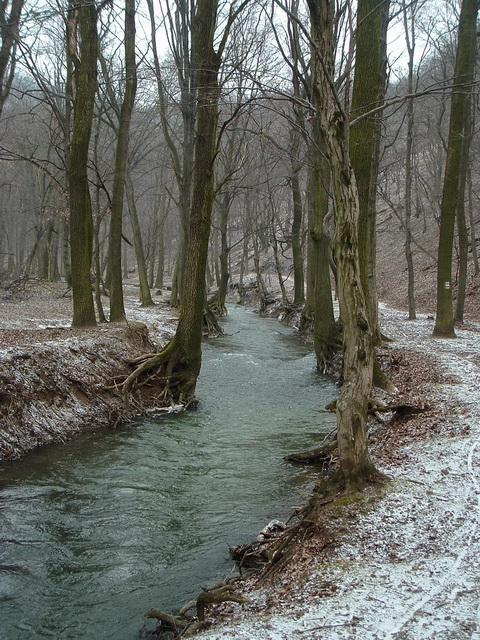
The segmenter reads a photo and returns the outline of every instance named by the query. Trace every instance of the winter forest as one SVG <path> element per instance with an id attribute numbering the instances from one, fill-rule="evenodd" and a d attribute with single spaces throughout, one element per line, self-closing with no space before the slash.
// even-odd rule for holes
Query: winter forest
<path id="1" fill-rule="evenodd" d="M 109 632 L 109 637 L 163 637 L 137 628 L 139 588 L 174 605 L 224 564 L 225 537 L 241 529 L 249 537 L 268 512 L 285 509 L 285 494 L 299 500 L 293 523 L 272 521 L 254 542 L 229 548 L 240 567 L 246 558 L 263 578 L 281 575 L 272 593 L 281 612 L 283 594 L 303 609 L 291 615 L 306 624 L 299 633 L 329 629 L 329 640 L 365 619 L 356 614 L 345 624 L 344 594 L 357 583 L 366 586 L 354 606 L 371 618 L 372 638 L 411 638 L 475 637 L 451 634 L 451 628 L 478 632 L 478 511 L 480 448 L 478 429 L 478 333 L 480 157 L 478 150 L 477 22 L 480 0 L 57 0 L 0 0 L 0 451 L 5 528 L 0 557 L 0 595 L 14 639 L 19 628 L 16 606 L 25 599 L 30 618 L 23 630 L 69 632 L 73 640 Z M 233 602 L 261 612 L 258 591 L 247 599 L 227 579 L 197 596 L 194 617 L 150 609 L 161 630 L 179 637 L 206 628 L 205 609 L 221 619 Z M 341 623 L 313 626 L 293 585 L 317 579 L 312 567 L 337 536 L 348 540 L 340 577 L 308 585 L 309 606 L 335 596 L 337 578 Z M 400 597 L 398 617 L 378 636 L 382 598 Z M 43 444 L 63 443 L 86 429 L 76 446 L 18 459 Z M 27 301 L 50 286 L 45 319 Z M 450 593 L 447 636 L 436 616 L 448 586 Z M 287 321 L 276 332 L 247 306 Z M 248 640 L 293 636 L 282 619 L 279 636 L 245 631 Z M 183 536 L 195 538 L 187 561 L 183 556 Z M 304 465 L 315 464 L 306 498 Z M 56 580 L 71 580 L 79 570 L 70 595 Z M 375 548 L 374 571 L 361 558 Z M 300 340 L 286 341 L 289 320 Z M 435 576 L 451 560 L 437 586 Z M 84 588 L 99 579 L 99 590 Z"/>
<path id="2" fill-rule="evenodd" d="M 437 265 L 435 336 L 455 337 L 454 322 L 463 320 L 467 274 L 478 276 L 477 238 L 478 202 L 475 131 L 476 96 L 475 81 L 477 0 L 352 1 L 300 0 L 187 1 L 104 3 L 37 4 L 16 0 L 2 4 L 1 95 L 1 278 L 5 286 L 30 278 L 67 281 L 72 291 L 74 328 L 126 319 L 122 283 L 131 276 L 139 280 L 141 305 L 153 305 L 151 290 L 168 286 L 171 305 L 181 313 L 175 337 L 164 350 L 143 361 L 122 385 L 125 394 L 153 370 L 163 383 L 166 401 L 192 403 L 200 366 L 202 333 L 215 331 L 230 286 L 241 292 L 253 281 L 264 303 L 269 298 L 266 276 L 277 278 L 285 308 L 301 311 L 300 330 L 312 331 L 318 368 L 323 371 L 343 344 L 344 382 L 337 408 L 340 465 L 346 483 L 375 473 L 365 445 L 365 409 L 372 383 L 389 386 L 374 356 L 374 344 L 382 339 L 377 312 L 376 256 L 378 228 L 394 219 L 404 251 L 401 268 L 408 282 L 409 317 L 415 318 L 415 254 L 427 254 Z M 340 326 L 333 314 L 334 294 L 340 305 Z M 292 279 L 293 293 L 287 295 L 285 281 Z"/>

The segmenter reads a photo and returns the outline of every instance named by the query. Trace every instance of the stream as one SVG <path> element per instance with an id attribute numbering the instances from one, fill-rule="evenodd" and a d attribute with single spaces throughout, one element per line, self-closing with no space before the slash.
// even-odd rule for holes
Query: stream
<path id="1" fill-rule="evenodd" d="M 292 507 L 304 504 L 313 478 L 311 469 L 292 466 L 281 459 L 286 453 L 316 446 L 324 435 L 334 428 L 335 418 L 323 408 L 338 393 L 334 381 L 317 373 L 311 349 L 292 336 L 293 330 L 275 320 L 262 318 L 249 309 L 232 305 L 223 324 L 226 335 L 204 344 L 203 367 L 196 391 L 201 402 L 197 410 L 151 418 L 110 430 L 86 433 L 65 445 L 47 446 L 17 462 L 0 464 L 0 640 L 46 639 L 65 640 L 137 640 L 143 629 L 155 628 L 154 621 L 144 621 L 143 614 L 153 606 L 170 612 L 196 596 L 202 588 L 228 576 L 234 569 L 227 547 L 250 541 L 271 519 L 286 519 Z"/>

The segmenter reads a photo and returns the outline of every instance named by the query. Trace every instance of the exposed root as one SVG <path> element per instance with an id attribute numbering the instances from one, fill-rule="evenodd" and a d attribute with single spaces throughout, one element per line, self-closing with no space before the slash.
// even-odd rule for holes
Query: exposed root
<path id="1" fill-rule="evenodd" d="M 145 618 L 153 618 L 159 620 L 159 626 L 157 630 L 160 633 L 169 633 L 170 639 L 173 632 L 175 638 L 181 638 L 190 637 L 200 630 L 206 628 L 210 624 L 206 619 L 206 611 L 208 606 L 228 602 L 233 602 L 242 604 L 251 602 L 250 600 L 236 591 L 232 585 L 222 584 L 204 590 L 200 593 L 195 601 L 191 601 L 181 608 L 177 616 L 172 615 L 155 608 L 152 609 L 145 614 Z M 186 615 L 191 608 L 196 608 L 196 618 Z"/>
<path id="2" fill-rule="evenodd" d="M 117 384 L 117 389 L 124 397 L 127 403 L 139 405 L 140 410 L 144 398 L 147 398 L 150 406 L 154 404 L 158 407 L 177 407 L 181 405 L 187 408 L 197 403 L 194 392 L 196 379 L 191 363 L 183 356 L 174 337 L 171 342 L 162 350 L 155 354 L 149 354 L 135 360 L 136 365 L 132 372 L 122 381 Z"/>
<path id="3" fill-rule="evenodd" d="M 207 304 L 204 311 L 203 320 L 203 335 L 209 337 L 215 337 L 219 336 L 224 335 L 223 329 L 221 327 L 218 321 L 217 316 L 211 306 Z"/>
<path id="4" fill-rule="evenodd" d="M 260 583 L 269 578 L 292 559 L 298 547 L 314 535 L 323 538 L 322 548 L 325 548 L 332 543 L 332 539 L 326 535 L 317 523 L 303 516 L 299 522 L 288 527 L 284 525 L 273 529 L 270 533 L 260 535 L 255 541 L 235 547 L 230 548 L 231 556 L 238 562 L 240 569 L 252 569 L 258 573 Z M 266 529 L 271 527 L 274 521 Z"/>
<path id="5" fill-rule="evenodd" d="M 322 464 L 330 467 L 337 459 L 336 453 L 338 448 L 338 444 L 336 438 L 332 441 L 316 448 L 300 452 L 294 452 L 285 456 L 283 459 L 289 462 L 307 464 Z"/>
<path id="6" fill-rule="evenodd" d="M 224 301 L 222 302 L 216 294 L 208 301 L 208 306 L 212 313 L 217 317 L 226 317 L 228 314 L 227 308 Z"/>

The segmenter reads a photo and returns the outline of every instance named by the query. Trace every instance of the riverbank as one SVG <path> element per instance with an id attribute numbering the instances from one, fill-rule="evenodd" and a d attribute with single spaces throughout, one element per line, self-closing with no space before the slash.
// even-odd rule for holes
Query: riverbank
<path id="1" fill-rule="evenodd" d="M 24 283 L 21 289 L 6 291 L 0 300 L 0 460 L 15 459 L 40 446 L 64 442 L 82 431 L 94 428 L 111 427 L 136 415 L 140 407 L 155 407 L 155 395 L 136 397 L 136 403 L 127 405 L 112 384 L 112 380 L 125 378 L 131 371 L 130 362 L 143 353 L 150 352 L 170 339 L 174 332 L 176 324 L 175 312 L 158 295 L 156 307 L 140 308 L 137 296 L 138 288 L 131 286 L 126 289 L 125 303 L 128 309 L 128 324 L 105 324 L 93 329 L 71 329 L 71 294 L 63 283 Z"/>
<path id="2" fill-rule="evenodd" d="M 438 340 L 431 338 L 433 319 L 422 314 L 416 322 L 407 322 L 405 313 L 381 306 L 382 330 L 395 341 L 383 349 L 381 357 L 398 389 L 396 399 L 423 407 L 424 411 L 405 420 L 391 420 L 388 416 L 372 421 L 370 431 L 371 447 L 378 467 L 392 478 L 382 489 L 370 488 L 357 500 L 332 508 L 327 505 L 321 526 L 324 538 L 333 542 L 320 552 L 315 539 L 302 546 L 286 567 L 267 583 L 258 585 L 254 578 L 246 580 L 241 591 L 252 603 L 218 611 L 217 626 L 199 636 L 204 640 L 285 640 L 293 638 L 332 640 L 463 640 L 480 638 L 480 539 L 480 427 L 477 420 L 480 407 L 480 335 L 478 323 L 458 330 L 456 340 Z"/>
<path id="3" fill-rule="evenodd" d="M 359 637 L 365 640 L 459 640 L 480 638 L 479 594 L 480 586 L 479 499 L 480 431 L 477 418 L 480 406 L 480 335 L 478 325 L 473 322 L 459 330 L 457 340 L 432 340 L 433 320 L 422 314 L 416 322 L 407 322 L 405 312 L 381 307 L 383 331 L 395 341 L 381 349 L 381 359 L 398 390 L 394 397 L 397 402 L 422 407 L 423 412 L 393 421 L 389 415 L 371 421 L 370 443 L 377 465 L 393 479 L 385 488 L 367 490 L 361 500 L 333 509 L 325 508 L 324 535 L 306 542 L 289 564 L 269 582 L 258 586 L 253 578 L 245 581 L 241 588 L 252 603 L 239 607 L 229 604 L 212 612 L 218 626 L 198 637 L 210 640 L 224 638 L 256 640 L 291 638 L 342 640 Z M 65 285 L 38 284 L 31 292 L 13 299 L 0 301 L 0 325 L 3 359 L 23 348 L 23 355 L 16 360 L 21 374 L 21 363 L 37 351 L 39 363 L 62 371 L 68 352 L 76 359 L 89 332 L 70 330 L 71 300 L 65 295 Z M 134 287 L 127 287 L 128 319 L 146 323 L 154 339 L 168 339 L 176 326 L 172 311 L 162 302 L 152 309 L 140 309 Z M 90 345 L 85 356 L 86 368 L 96 360 L 97 348 Z M 112 346 L 125 344 L 128 338 L 112 333 Z M 44 407 L 58 414 L 58 405 L 45 403 Z M 145 602 L 145 608 L 162 606 L 162 602 Z M 85 409 L 86 401 L 79 392 L 79 407 Z M 124 329 L 105 327 L 106 334 Z M 326 539 L 332 543 L 323 548 Z"/>

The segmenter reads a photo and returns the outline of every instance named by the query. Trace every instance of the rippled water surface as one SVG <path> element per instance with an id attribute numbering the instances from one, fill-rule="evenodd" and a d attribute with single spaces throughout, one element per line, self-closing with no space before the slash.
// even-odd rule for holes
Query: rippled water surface
<path id="1" fill-rule="evenodd" d="M 316 372 L 312 353 L 275 320 L 262 319 L 251 311 L 235 305 L 223 325 L 227 335 L 205 345 L 202 373 L 196 392 L 202 402 L 197 410 L 148 420 L 114 430 L 86 434 L 65 445 L 44 448 L 21 461 L 0 466 L 0 639 L 5 640 L 52 638 L 59 640 L 134 640 L 144 625 L 154 627 L 153 621 L 144 622 L 143 614 L 153 606 L 169 611 L 195 596 L 204 587 L 232 571 L 227 546 L 249 541 L 270 519 L 287 517 L 291 507 L 303 501 L 310 472 L 286 464 L 281 457 L 290 451 L 315 446 L 322 434 L 333 428 L 334 417 L 322 408 L 337 393 L 334 383 Z"/>

